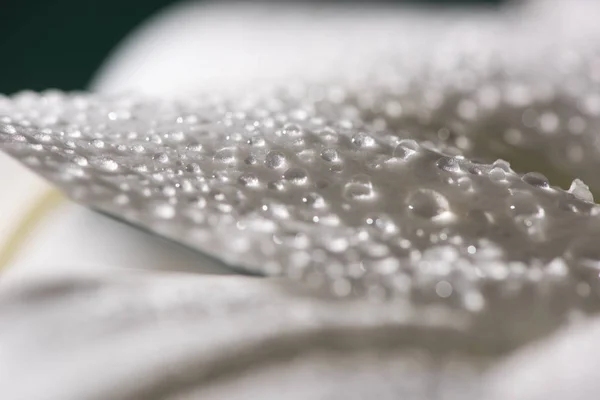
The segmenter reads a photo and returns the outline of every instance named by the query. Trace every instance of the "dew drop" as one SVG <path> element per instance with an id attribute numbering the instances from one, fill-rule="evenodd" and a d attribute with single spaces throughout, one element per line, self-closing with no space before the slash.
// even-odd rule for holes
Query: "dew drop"
<path id="1" fill-rule="evenodd" d="M 295 137 L 302 136 L 304 133 L 302 128 L 299 124 L 289 123 L 284 126 L 281 132 L 283 135 L 291 137 Z"/>
<path id="2" fill-rule="evenodd" d="M 329 162 L 336 162 L 340 161 L 340 157 L 338 151 L 335 149 L 330 148 L 328 149 L 324 149 L 321 153 L 321 158 L 326 161 Z"/>
<path id="3" fill-rule="evenodd" d="M 418 151 L 419 147 L 418 143 L 416 141 L 409 139 L 404 139 L 406 140 L 401 140 L 395 148 L 393 152 L 393 156 L 401 159 L 406 160 Z"/>
<path id="4" fill-rule="evenodd" d="M 255 147 L 264 147 L 266 143 L 263 137 L 259 136 L 254 136 L 247 140 L 248 145 Z"/>
<path id="5" fill-rule="evenodd" d="M 531 172 L 524 175 L 523 174 L 522 180 L 527 183 L 535 187 L 542 188 L 549 188 L 549 182 L 547 178 L 543 175 L 539 173 L 535 172 Z"/>
<path id="6" fill-rule="evenodd" d="M 88 165 L 88 161 L 85 157 L 77 155 L 72 158 L 72 159 L 74 163 L 78 165 L 83 167 Z"/>
<path id="7" fill-rule="evenodd" d="M 259 180 L 254 174 L 248 173 L 244 173 L 238 178 L 238 182 L 242 185 L 248 187 L 255 187 L 259 186 Z"/>
<path id="8" fill-rule="evenodd" d="M 370 148 L 375 147 L 376 143 L 376 142 L 374 138 L 364 133 L 356 133 L 352 138 L 352 142 L 356 147 L 363 148 Z"/>
<path id="9" fill-rule="evenodd" d="M 344 185 L 343 192 L 343 197 L 349 200 L 360 200 L 358 201 L 367 200 L 373 198 L 375 193 L 374 192 L 372 183 L 368 175 L 354 175 L 349 182 Z"/>
<path id="10" fill-rule="evenodd" d="M 308 181 L 308 174 L 303 168 L 293 167 L 284 172 L 283 178 L 292 183 L 296 185 L 305 185 Z"/>
<path id="11" fill-rule="evenodd" d="M 116 171 L 119 167 L 118 163 L 111 158 L 107 157 L 99 157 L 94 160 L 94 164 L 98 166 L 100 168 L 107 171 Z"/>
<path id="12" fill-rule="evenodd" d="M 231 147 L 227 147 L 227 148 L 220 149 L 220 150 L 216 152 L 213 158 L 215 162 L 221 163 L 224 164 L 231 164 L 235 163 L 236 157 L 236 149 Z"/>
<path id="13" fill-rule="evenodd" d="M 568 191 L 570 193 L 578 199 L 583 201 L 590 202 L 594 202 L 593 196 L 588 186 L 584 182 L 579 179 L 574 179 Z"/>
<path id="14" fill-rule="evenodd" d="M 326 127 L 314 133 L 323 143 L 334 143 L 338 141 L 338 133 L 332 128 L 330 127 Z"/>
<path id="15" fill-rule="evenodd" d="M 446 198 L 441 194 L 431 189 L 419 189 L 409 195 L 406 201 L 407 207 L 416 215 L 423 218 L 433 219 L 449 211 L 449 204 Z"/>
<path id="16" fill-rule="evenodd" d="M 278 151 L 271 151 L 266 155 L 265 160 L 265 165 L 269 168 L 275 169 L 284 166 L 286 163 L 286 158 L 284 154 L 282 152 Z"/>
<path id="17" fill-rule="evenodd" d="M 156 153 L 153 157 L 154 160 L 160 163 L 167 163 L 169 160 L 169 158 L 167 154 L 163 152 L 159 153 Z"/>
<path id="18" fill-rule="evenodd" d="M 460 166 L 459 162 L 456 158 L 452 157 L 442 157 L 436 162 L 436 166 L 440 169 L 449 172 L 459 172 L 460 170 Z"/>
<path id="19" fill-rule="evenodd" d="M 302 203 L 308 207 L 313 208 L 324 208 L 326 205 L 325 199 L 319 194 L 314 192 L 309 192 L 311 193 L 308 193 L 302 197 Z"/>
<path id="20" fill-rule="evenodd" d="M 284 191 L 286 187 L 286 185 L 285 181 L 281 180 L 276 180 L 278 181 L 272 181 L 267 184 L 268 189 L 276 191 Z"/>
<path id="21" fill-rule="evenodd" d="M 490 179 L 491 180 L 495 182 L 501 182 L 506 181 L 506 175 L 505 171 L 501 168 L 497 167 L 493 167 L 490 171 L 488 175 Z"/>

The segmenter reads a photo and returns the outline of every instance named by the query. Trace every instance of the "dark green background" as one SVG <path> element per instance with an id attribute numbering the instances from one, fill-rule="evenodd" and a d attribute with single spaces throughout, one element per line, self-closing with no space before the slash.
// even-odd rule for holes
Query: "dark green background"
<path id="1" fill-rule="evenodd" d="M 48 88 L 57 88 L 65 90 L 84 89 L 96 69 L 123 37 L 149 16 L 174 1 L 162 0 L 0 0 L 0 93 L 12 93 L 23 89 L 42 90 Z M 473 0 L 465 2 L 474 3 L 499 3 L 499 0 Z M 450 0 L 430 0 L 429 2 L 446 4 L 458 2 Z"/>

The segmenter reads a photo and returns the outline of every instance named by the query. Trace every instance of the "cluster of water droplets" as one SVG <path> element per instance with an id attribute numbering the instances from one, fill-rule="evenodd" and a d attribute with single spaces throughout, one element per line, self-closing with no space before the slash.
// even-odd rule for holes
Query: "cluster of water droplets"
<path id="1" fill-rule="evenodd" d="M 342 297 L 358 295 L 375 299 L 398 298 L 421 304 L 440 303 L 475 314 L 487 309 L 506 310 L 517 299 L 536 297 L 531 308 L 557 311 L 549 306 L 560 295 L 565 309 L 595 307 L 600 259 L 595 239 L 600 237 L 599 211 L 586 185 L 576 179 L 568 191 L 550 186 L 548 180 L 539 173 L 516 174 L 503 159 L 487 164 L 473 162 L 461 155 L 387 131 L 371 132 L 355 121 L 337 119 L 337 115 L 317 111 L 305 97 L 285 93 L 276 98 L 251 97 L 239 102 L 206 97 L 170 103 L 127 97 L 105 98 L 95 95 L 51 93 L 23 93 L 1 101 L 0 139 L 2 148 L 64 189 L 76 200 L 214 256 L 236 268 L 268 275 L 284 275 Z"/>
<path id="2" fill-rule="evenodd" d="M 541 45 L 527 57 L 512 49 L 517 36 L 505 30 L 499 35 L 473 27 L 443 39 L 418 62 L 399 49 L 389 48 L 351 79 L 297 84 L 230 97 L 196 96 L 170 102 L 130 96 L 25 92 L 0 99 L 0 147 L 65 190 L 73 199 L 211 255 L 238 269 L 268 275 L 284 275 L 341 297 L 357 295 L 377 299 L 403 299 L 413 304 L 441 304 L 494 320 L 495 330 L 508 322 L 544 328 L 546 322 L 535 319 L 598 309 L 600 261 L 600 213 L 591 193 L 600 189 L 597 173 L 600 149 L 595 133 L 600 126 L 600 102 L 593 93 L 600 88 L 600 50 L 588 41 L 558 43 L 552 50 Z M 568 191 L 552 186 L 544 175 L 528 170 L 542 171 Z M 475 45 L 472 38 L 481 36 L 487 40 Z M 545 44 L 549 39 L 537 38 L 531 42 Z"/>

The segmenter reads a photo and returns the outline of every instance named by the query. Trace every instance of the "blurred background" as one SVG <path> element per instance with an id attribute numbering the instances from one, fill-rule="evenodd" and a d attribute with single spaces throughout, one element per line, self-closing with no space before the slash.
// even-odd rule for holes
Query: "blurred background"
<path id="1" fill-rule="evenodd" d="M 3 60 L 0 67 L 0 93 L 10 94 L 23 89 L 40 90 L 51 88 L 66 90 L 85 89 L 97 69 L 120 41 L 140 24 L 154 14 L 169 6 L 180 2 L 172 0 L 1 0 L 0 25 L 0 49 L 3 55 Z M 326 1 L 312 0 L 321 3 L 411 3 L 421 5 L 450 7 L 456 5 L 478 5 L 495 6 L 501 4 L 502 0 L 389 0 L 385 1 L 377 0 L 352 1 L 348 0 Z"/>

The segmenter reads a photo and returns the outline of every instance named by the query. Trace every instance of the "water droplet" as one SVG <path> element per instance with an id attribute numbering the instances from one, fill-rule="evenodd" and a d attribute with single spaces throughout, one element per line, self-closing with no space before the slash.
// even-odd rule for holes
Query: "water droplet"
<path id="1" fill-rule="evenodd" d="M 543 175 L 539 173 L 535 172 L 531 172 L 524 175 L 523 174 L 522 180 L 527 183 L 535 187 L 542 188 L 549 188 L 549 182 L 547 178 Z"/>
<path id="2" fill-rule="evenodd" d="M 248 139 L 247 143 L 251 146 L 256 147 L 264 147 L 266 143 L 264 138 L 259 136 L 255 136 Z"/>
<path id="3" fill-rule="evenodd" d="M 375 147 L 376 143 L 375 139 L 365 133 L 356 133 L 352 138 L 352 142 L 356 147 L 363 148 L 368 148 Z"/>
<path id="4" fill-rule="evenodd" d="M 119 167 L 118 163 L 111 158 L 107 157 L 99 157 L 95 159 L 94 160 L 94 165 L 95 165 L 104 170 L 109 171 L 116 171 Z"/>
<path id="5" fill-rule="evenodd" d="M 275 181 L 272 181 L 267 184 L 268 189 L 278 191 L 284 191 L 286 187 L 286 185 L 285 181 L 279 180 Z"/>
<path id="6" fill-rule="evenodd" d="M 88 165 L 88 161 L 85 157 L 77 155 L 75 155 L 74 157 L 73 155 L 72 161 L 78 165 L 83 167 Z"/>
<path id="7" fill-rule="evenodd" d="M 188 164 L 185 168 L 187 172 L 194 173 L 196 174 L 201 172 L 201 170 L 200 166 L 196 163 L 190 163 L 192 164 Z"/>
<path id="8" fill-rule="evenodd" d="M 284 126 L 281 132 L 282 134 L 287 136 L 294 137 L 302 136 L 304 133 L 302 128 L 299 124 L 289 123 L 285 125 Z"/>
<path id="9" fill-rule="evenodd" d="M 228 147 L 221 149 L 216 152 L 213 158 L 215 162 L 218 162 L 224 164 L 231 164 L 235 163 L 236 159 L 236 149 L 231 147 Z"/>
<path id="10" fill-rule="evenodd" d="M 95 139 L 91 141 L 92 146 L 98 148 L 103 148 L 105 147 L 105 143 L 101 140 L 99 139 Z"/>
<path id="11" fill-rule="evenodd" d="M 328 149 L 324 149 L 321 153 L 321 158 L 326 161 L 329 162 L 336 162 L 340 161 L 340 157 L 338 151 L 335 149 L 330 148 Z"/>
<path id="12" fill-rule="evenodd" d="M 593 196 L 589 188 L 584 182 L 579 179 L 574 179 L 568 191 L 570 193 L 574 195 L 577 199 L 588 202 L 594 202 Z"/>
<path id="13" fill-rule="evenodd" d="M 493 167 L 490 171 L 488 175 L 490 179 L 491 180 L 495 182 L 502 182 L 506 181 L 506 175 L 505 171 L 501 168 L 497 167 Z"/>
<path id="14" fill-rule="evenodd" d="M 286 163 L 286 158 L 284 154 L 282 152 L 278 151 L 271 151 L 266 155 L 265 160 L 265 165 L 269 168 L 275 169 L 284 166 Z"/>
<path id="15" fill-rule="evenodd" d="M 419 150 L 419 146 L 417 142 L 409 139 L 404 139 L 406 140 L 401 140 L 395 148 L 393 152 L 393 156 L 401 159 L 405 160 L 414 154 Z"/>
<path id="16" fill-rule="evenodd" d="M 349 182 L 344 186 L 343 191 L 343 197 L 349 200 L 367 200 L 373 198 L 375 194 L 373 188 L 372 183 L 369 176 L 360 174 L 362 175 L 354 175 Z"/>
<path id="17" fill-rule="evenodd" d="M 436 162 L 436 166 L 440 169 L 449 172 L 460 172 L 460 165 L 458 159 L 457 159 L 453 157 L 442 157 Z"/>
<path id="18" fill-rule="evenodd" d="M 325 143 L 334 143 L 338 141 L 338 134 L 333 128 L 329 127 L 326 127 L 321 130 L 315 132 L 315 134 L 319 139 L 320 140 Z"/>
<path id="19" fill-rule="evenodd" d="M 494 168 L 498 168 L 502 170 L 507 174 L 512 172 L 510 165 L 511 164 L 506 161 L 501 159 L 499 159 L 492 163 L 492 167 Z"/>
<path id="20" fill-rule="evenodd" d="M 302 203 L 307 206 L 311 208 L 324 208 L 326 205 L 325 199 L 319 194 L 314 192 L 309 192 L 311 193 L 308 193 L 302 197 Z"/>
<path id="21" fill-rule="evenodd" d="M 292 167 L 284 173 L 283 178 L 287 180 L 296 185 L 305 185 L 308 181 L 308 175 L 305 169 L 296 167 Z"/>
<path id="22" fill-rule="evenodd" d="M 409 209 L 417 216 L 429 219 L 433 219 L 449 211 L 449 204 L 446 198 L 441 194 L 436 191 L 429 189 L 419 189 L 408 196 L 406 203 Z"/>
<path id="23" fill-rule="evenodd" d="M 293 230 L 283 230 L 278 232 L 273 235 L 273 241 L 277 244 L 282 244 L 299 249 L 306 249 L 310 244 L 310 240 L 308 236 L 304 233 Z"/>
<path id="24" fill-rule="evenodd" d="M 242 185 L 248 187 L 255 187 L 259 186 L 259 180 L 254 174 L 248 173 L 244 173 L 238 178 L 238 182 Z"/>
<path id="25" fill-rule="evenodd" d="M 186 150 L 192 152 L 201 152 L 203 148 L 203 146 L 199 143 L 191 143 L 186 146 Z"/>
<path id="26" fill-rule="evenodd" d="M 160 163 L 167 163 L 169 160 L 169 158 L 167 154 L 163 152 L 159 153 L 156 153 L 153 157 L 154 160 Z"/>

